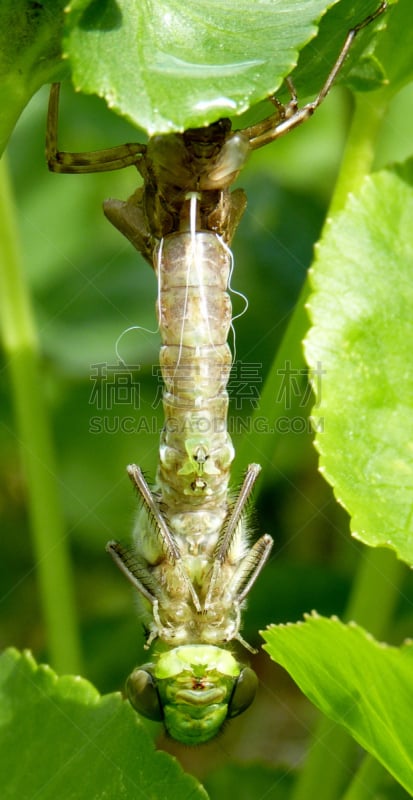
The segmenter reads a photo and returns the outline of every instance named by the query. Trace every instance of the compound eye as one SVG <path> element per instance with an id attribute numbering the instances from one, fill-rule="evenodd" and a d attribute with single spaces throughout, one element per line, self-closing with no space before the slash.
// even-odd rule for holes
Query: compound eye
<path id="1" fill-rule="evenodd" d="M 158 693 L 155 681 L 151 672 L 145 669 L 139 668 L 134 670 L 128 678 L 126 684 L 126 692 L 129 700 L 134 709 L 144 716 L 154 721 L 161 721 L 163 718 L 163 712 Z"/>
<path id="2" fill-rule="evenodd" d="M 236 682 L 228 709 L 228 717 L 232 718 L 242 713 L 252 702 L 255 696 L 258 685 L 258 680 L 256 674 L 252 669 L 245 667 L 241 672 Z"/>

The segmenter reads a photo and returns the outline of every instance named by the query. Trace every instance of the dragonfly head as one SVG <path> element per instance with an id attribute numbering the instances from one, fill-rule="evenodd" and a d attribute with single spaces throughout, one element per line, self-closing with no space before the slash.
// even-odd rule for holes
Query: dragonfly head
<path id="1" fill-rule="evenodd" d="M 242 713 L 251 703 L 255 696 L 258 680 L 253 670 L 238 663 L 231 653 L 215 646 L 198 644 L 181 646 L 160 654 L 156 663 L 144 665 L 134 670 L 127 682 L 127 694 L 132 705 L 141 714 L 153 720 L 163 720 L 167 731 L 171 737 L 185 744 L 199 744 L 209 741 L 217 734 L 225 721 Z"/>

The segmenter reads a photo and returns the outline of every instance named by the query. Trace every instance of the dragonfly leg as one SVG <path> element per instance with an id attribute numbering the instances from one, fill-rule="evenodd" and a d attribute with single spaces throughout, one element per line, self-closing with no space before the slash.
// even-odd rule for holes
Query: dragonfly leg
<path id="1" fill-rule="evenodd" d="M 140 468 L 137 465 L 133 464 L 127 467 L 127 471 L 130 478 L 135 487 L 138 491 L 146 508 L 149 517 L 153 519 L 163 544 L 165 554 L 173 565 L 181 558 L 181 554 L 178 545 L 165 520 L 158 506 L 151 490 L 146 481 Z"/>
<path id="2" fill-rule="evenodd" d="M 258 653 L 259 651 L 255 648 L 250 645 L 241 635 L 238 631 L 238 633 L 234 638 L 249 652 L 254 655 Z"/>
<path id="3" fill-rule="evenodd" d="M 159 611 L 159 605 L 166 602 L 163 589 L 161 585 L 154 575 L 146 561 L 136 553 L 134 549 L 126 547 L 115 541 L 109 541 L 106 546 L 106 550 L 119 568 L 138 592 L 151 604 L 153 621 L 150 625 L 150 630 L 145 649 L 148 649 L 153 641 L 165 631 L 161 621 Z"/>
<path id="4" fill-rule="evenodd" d="M 133 464 L 127 467 L 128 474 L 140 494 L 149 516 L 154 522 L 163 545 L 164 552 L 170 562 L 175 565 L 180 574 L 181 581 L 185 585 L 194 605 L 196 611 L 201 612 L 201 607 L 200 602 L 197 594 L 188 575 L 184 569 L 181 552 L 174 536 L 163 516 L 151 491 L 139 467 Z"/>
<path id="5" fill-rule="evenodd" d="M 149 649 L 152 643 L 156 638 L 162 634 L 163 628 L 159 614 L 159 603 L 157 599 L 155 599 L 152 609 L 154 623 L 155 624 L 151 623 L 149 635 L 145 643 L 144 648 L 145 650 Z"/>
<path id="6" fill-rule="evenodd" d="M 298 112 L 298 103 L 296 91 L 291 78 L 287 76 L 285 83 L 290 93 L 290 99 L 287 103 L 283 103 L 274 95 L 268 97 L 268 101 L 274 105 L 276 110 L 273 114 L 257 123 L 242 130 L 242 134 L 249 139 L 251 147 L 253 141 L 265 135 L 271 136 L 280 124 L 293 117 Z"/>
<path id="7" fill-rule="evenodd" d="M 47 121 L 46 146 L 46 157 L 49 169 L 54 172 L 63 173 L 89 173 L 122 169 L 128 166 L 135 165 L 146 152 L 146 146 L 138 143 L 130 143 L 93 152 L 80 152 L 76 153 L 59 151 L 57 139 L 60 84 L 55 82 L 51 87 L 49 102 Z"/>
<path id="8" fill-rule="evenodd" d="M 242 131 L 249 139 L 252 151 L 271 142 L 292 130 L 311 117 L 324 100 L 336 79 L 342 67 L 357 34 L 371 23 L 387 9 L 388 3 L 385 1 L 371 14 L 354 27 L 349 30 L 337 59 L 326 79 L 324 84 L 315 99 L 301 108 L 298 107 L 295 91 L 291 80 L 286 79 L 291 96 L 290 102 L 284 105 L 274 97 L 270 99 L 276 107 L 276 113 L 264 120 Z"/>
<path id="9" fill-rule="evenodd" d="M 273 544 L 272 538 L 266 534 L 259 539 L 248 551 L 237 566 L 224 589 L 220 590 L 221 598 L 218 591 L 218 597 L 212 598 L 210 590 L 204 607 L 207 613 L 214 605 L 218 605 L 223 602 L 226 608 L 231 610 L 231 626 L 226 629 L 224 642 L 235 638 L 251 653 L 258 652 L 243 639 L 239 631 L 241 623 L 241 613 L 243 602 L 264 566 L 270 554 Z"/>
<path id="10" fill-rule="evenodd" d="M 241 562 L 234 575 L 230 588 L 235 593 L 237 603 L 241 604 L 249 592 L 263 568 L 269 557 L 273 544 L 273 540 L 268 534 L 264 534 L 251 548 Z"/>
<path id="11" fill-rule="evenodd" d="M 250 464 L 247 469 L 240 491 L 226 521 L 216 547 L 215 560 L 221 564 L 226 559 L 238 526 L 258 476 L 261 470 L 260 464 Z"/>
<path id="12" fill-rule="evenodd" d="M 146 561 L 142 558 L 131 548 L 126 547 L 115 541 L 109 541 L 106 546 L 106 550 L 111 556 L 115 563 L 131 583 L 145 599 L 149 601 L 152 606 L 158 603 L 158 599 L 162 594 L 162 588 L 150 570 Z"/>
<path id="13" fill-rule="evenodd" d="M 260 465 L 256 464 L 252 464 L 248 466 L 241 489 L 232 507 L 224 525 L 216 547 L 210 583 L 205 602 L 206 609 L 212 604 L 216 588 L 219 583 L 222 566 L 227 558 L 247 503 L 252 491 L 253 487 L 261 469 Z"/>

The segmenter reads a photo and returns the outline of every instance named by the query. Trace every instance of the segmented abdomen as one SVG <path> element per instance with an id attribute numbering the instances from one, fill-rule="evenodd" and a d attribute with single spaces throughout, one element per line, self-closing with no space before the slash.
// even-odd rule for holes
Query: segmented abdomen
<path id="1" fill-rule="evenodd" d="M 229 469 L 235 453 L 227 429 L 228 394 L 226 388 L 231 367 L 232 356 L 227 341 L 232 315 L 231 303 L 227 290 L 231 265 L 231 252 L 218 236 L 210 232 L 174 233 L 162 240 L 154 259 L 159 285 L 158 316 L 162 342 L 160 361 L 165 388 L 163 400 L 165 423 L 161 439 L 158 484 L 169 514 L 213 505 L 216 510 L 226 507 Z"/>

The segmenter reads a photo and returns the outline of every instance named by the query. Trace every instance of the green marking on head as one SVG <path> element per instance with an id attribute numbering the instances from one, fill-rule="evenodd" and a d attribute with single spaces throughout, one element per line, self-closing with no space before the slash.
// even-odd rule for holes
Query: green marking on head
<path id="1" fill-rule="evenodd" d="M 165 652 L 161 653 L 155 667 L 155 678 L 160 679 L 173 677 L 185 670 L 204 670 L 208 671 L 213 670 L 229 677 L 238 677 L 241 668 L 239 664 L 229 651 L 223 649 L 213 645 L 184 645 Z"/>

